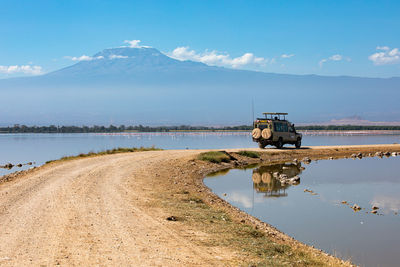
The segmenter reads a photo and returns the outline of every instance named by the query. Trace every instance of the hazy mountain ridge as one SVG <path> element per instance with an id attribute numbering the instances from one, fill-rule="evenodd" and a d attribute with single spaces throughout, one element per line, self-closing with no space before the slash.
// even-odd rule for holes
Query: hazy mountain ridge
<path id="1" fill-rule="evenodd" d="M 340 126 L 352 125 L 361 126 L 400 126 L 400 121 L 374 121 L 366 120 L 362 118 L 359 116 L 350 116 L 352 117 L 348 117 L 339 119 L 333 119 L 329 121 L 322 122 L 302 123 L 298 123 L 298 125 L 305 126 L 331 126 L 329 125 Z"/>
<path id="2" fill-rule="evenodd" d="M 106 49 L 92 56 L 93 60 L 79 62 L 71 66 L 40 76 L 0 80 L 0 92 L 8 97 L 0 100 L 0 123 L 69 123 L 73 124 L 112 123 L 161 125 L 170 124 L 243 124 L 251 120 L 251 102 L 254 101 L 256 115 L 261 112 L 283 110 L 290 113 L 290 119 L 301 122 L 324 121 L 357 113 L 369 120 L 382 121 L 399 120 L 400 114 L 397 103 L 400 98 L 400 78 L 367 78 L 343 76 L 335 77 L 311 75 L 290 75 L 238 70 L 209 66 L 202 63 L 187 61 L 180 61 L 169 57 L 154 48 L 124 48 Z"/>

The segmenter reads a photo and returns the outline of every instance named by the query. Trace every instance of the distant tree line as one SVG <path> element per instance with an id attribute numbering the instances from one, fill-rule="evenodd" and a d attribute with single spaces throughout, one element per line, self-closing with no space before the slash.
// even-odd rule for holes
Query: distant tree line
<path id="1" fill-rule="evenodd" d="M 373 126 L 375 125 L 367 126 L 347 125 L 328 125 L 324 126 L 320 125 L 311 125 L 309 126 L 296 126 L 297 131 L 298 130 L 400 130 L 400 126 Z"/>
<path id="2" fill-rule="evenodd" d="M 0 127 L 0 133 L 106 133 L 129 132 L 159 132 L 182 131 L 230 131 L 247 130 L 251 130 L 251 126 L 239 126 L 217 127 L 195 126 L 182 125 L 180 126 L 159 126 L 155 127 L 139 125 L 137 126 L 127 126 L 123 125 L 117 126 L 112 125 L 106 126 L 57 126 L 53 125 L 47 126 L 33 126 L 19 125 L 15 125 L 11 127 Z"/>
<path id="3" fill-rule="evenodd" d="M 137 126 L 127 126 L 123 125 L 117 126 L 112 125 L 106 126 L 57 126 L 53 125 L 47 126 L 37 126 L 15 125 L 11 127 L 0 127 L 0 133 L 106 133 L 129 132 L 162 132 L 185 131 L 248 131 L 252 130 L 252 126 L 245 125 L 237 126 L 216 127 L 198 126 L 190 126 L 186 125 L 176 126 L 159 126 L 155 127 L 139 125 Z M 400 130 L 400 126 L 367 126 L 345 125 L 328 125 L 326 126 L 316 125 L 310 126 L 296 126 L 296 130 Z"/>

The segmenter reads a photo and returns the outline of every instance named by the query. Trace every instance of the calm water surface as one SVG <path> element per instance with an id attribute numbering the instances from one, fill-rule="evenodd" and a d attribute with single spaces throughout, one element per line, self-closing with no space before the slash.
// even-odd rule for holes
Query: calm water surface
<path id="1" fill-rule="evenodd" d="M 359 160 L 348 159 L 315 161 L 308 165 L 289 163 L 257 167 L 253 169 L 241 170 L 235 169 L 229 171 L 226 175 L 209 177 L 204 180 L 205 184 L 217 194 L 239 208 L 256 217 L 276 227 L 280 230 L 299 240 L 345 259 L 349 259 L 362 266 L 399 266 L 400 244 L 400 217 L 398 213 L 400 208 L 400 157 L 390 157 L 388 158 L 366 158 Z M 298 185 L 283 185 L 274 177 L 281 173 L 291 177 L 298 175 L 301 179 Z M 356 212 L 350 207 L 355 203 L 363 209 Z M 379 207 L 377 215 L 370 213 L 373 205 Z M 345 200 L 349 204 L 342 204 Z"/>
<path id="2" fill-rule="evenodd" d="M 111 134 L 0 134 L 0 166 L 10 162 L 15 165 L 20 163 L 35 162 L 35 166 L 41 165 L 49 160 L 57 159 L 64 156 L 76 155 L 80 153 L 87 153 L 91 151 L 97 151 L 119 147 L 138 147 L 142 146 L 146 147 L 154 145 L 159 148 L 168 149 L 198 149 L 241 148 L 258 147 L 252 140 L 249 132 L 227 132 L 205 133 L 193 132 L 175 133 L 171 132 L 169 133 L 133 133 Z M 303 136 L 303 145 L 336 145 L 365 144 L 400 143 L 400 135 L 383 135 L 379 136 Z M 32 166 L 25 166 L 21 168 L 14 168 L 10 170 L 0 169 L 0 176 L 15 171 L 25 169 Z"/>

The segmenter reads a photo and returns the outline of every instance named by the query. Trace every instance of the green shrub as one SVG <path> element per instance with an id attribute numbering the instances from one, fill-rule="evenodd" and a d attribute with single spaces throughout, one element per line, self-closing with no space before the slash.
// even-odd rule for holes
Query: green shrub
<path id="1" fill-rule="evenodd" d="M 252 151 L 240 151 L 236 153 L 242 156 L 253 158 L 259 158 L 260 156 L 258 152 Z"/>
<path id="2" fill-rule="evenodd" d="M 198 159 L 201 160 L 210 162 L 214 163 L 229 162 L 230 160 L 230 156 L 224 151 L 209 151 L 211 152 L 206 152 L 199 154 Z"/>

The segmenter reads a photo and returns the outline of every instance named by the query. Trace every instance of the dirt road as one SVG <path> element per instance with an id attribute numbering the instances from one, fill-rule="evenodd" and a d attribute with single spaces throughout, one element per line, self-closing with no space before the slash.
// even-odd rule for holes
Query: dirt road
<path id="1" fill-rule="evenodd" d="M 137 265 L 152 265 L 199 264 L 213 256 L 208 252 L 197 248 L 168 225 L 165 218 L 140 207 L 146 202 L 146 192 L 152 188 L 146 183 L 146 178 L 152 176 L 147 172 L 161 161 L 182 154 L 192 154 L 185 151 L 131 153 L 91 158 L 66 162 L 41 170 L 26 178 L 22 178 L 4 185 L 0 189 L 0 263 L 14 265 L 51 265 L 62 264 L 87 266 L 92 265 L 116 265 L 120 266 Z"/>
<path id="2" fill-rule="evenodd" d="M 171 188 L 187 188 L 200 191 L 195 185 L 190 185 L 190 180 L 177 179 L 177 174 L 189 176 L 197 174 L 195 170 L 190 170 L 189 166 L 193 165 L 204 174 L 208 168 L 220 169 L 212 164 L 194 162 L 193 158 L 201 151 L 189 150 L 126 153 L 51 163 L 0 185 L 0 265 L 20 266 L 33 265 L 38 266 L 69 265 L 91 266 L 96 265 L 137 266 L 218 265 L 241 261 L 242 254 L 226 245 L 217 245 L 211 246 L 204 243 L 209 237 L 204 231 L 184 222 L 172 222 L 165 219 L 171 215 L 163 203 L 159 196 L 167 196 L 171 189 L 171 199 L 176 198 Z M 400 145 L 364 149 L 366 151 L 388 150 L 400 152 Z M 267 150 L 263 158 L 269 158 L 268 153 L 277 156 L 277 150 Z M 308 155 L 313 155 L 310 150 L 303 150 Z M 357 151 L 363 149 L 353 148 Z"/>

